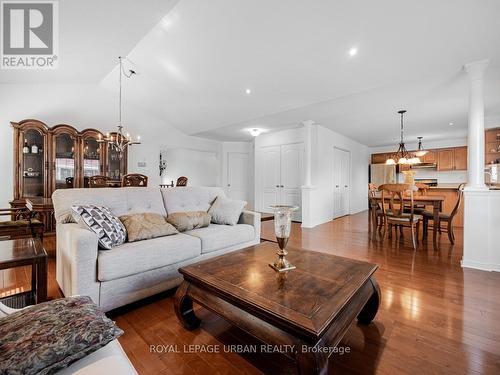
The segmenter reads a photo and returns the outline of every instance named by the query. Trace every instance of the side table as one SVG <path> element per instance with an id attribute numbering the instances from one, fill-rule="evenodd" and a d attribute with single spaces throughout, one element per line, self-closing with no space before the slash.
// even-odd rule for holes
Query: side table
<path id="1" fill-rule="evenodd" d="M 6 305 L 13 308 L 21 308 L 31 304 L 35 304 L 43 302 L 47 300 L 47 292 L 48 270 L 47 265 L 48 259 L 47 254 L 40 239 L 38 238 L 23 238 L 19 239 L 7 240 L 0 241 L 0 270 L 8 269 L 22 266 L 31 265 L 32 274 L 31 283 L 31 290 L 2 298 L 0 301 Z"/>

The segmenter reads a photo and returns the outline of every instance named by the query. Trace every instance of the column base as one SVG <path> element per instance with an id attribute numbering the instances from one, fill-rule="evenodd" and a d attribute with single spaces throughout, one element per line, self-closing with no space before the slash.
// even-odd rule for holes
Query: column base
<path id="1" fill-rule="evenodd" d="M 313 185 L 305 185 L 301 187 L 302 191 L 302 222 L 301 227 L 306 228 L 313 228 L 315 225 L 313 219 L 313 211 L 312 198 L 313 192 L 317 187 Z"/>

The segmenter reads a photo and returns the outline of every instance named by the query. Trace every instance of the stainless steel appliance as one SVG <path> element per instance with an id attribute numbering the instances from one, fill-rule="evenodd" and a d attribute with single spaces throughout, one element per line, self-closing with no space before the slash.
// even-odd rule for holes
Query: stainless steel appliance
<path id="1" fill-rule="evenodd" d="M 437 169 L 437 164 L 435 163 L 428 163 L 424 162 L 424 163 L 415 164 L 410 166 L 411 169 Z"/>
<path id="2" fill-rule="evenodd" d="M 398 182 L 396 165 L 376 164 L 370 164 L 370 182 L 374 184 L 379 185 L 387 183 L 396 183 Z"/>
<path id="3" fill-rule="evenodd" d="M 438 185 L 438 181 L 437 179 L 429 178 L 415 178 L 415 183 L 421 183 L 425 184 L 429 186 L 436 186 Z"/>
<path id="4" fill-rule="evenodd" d="M 500 164 L 488 164 L 485 169 L 485 182 L 490 188 L 499 189 L 500 189 Z"/>

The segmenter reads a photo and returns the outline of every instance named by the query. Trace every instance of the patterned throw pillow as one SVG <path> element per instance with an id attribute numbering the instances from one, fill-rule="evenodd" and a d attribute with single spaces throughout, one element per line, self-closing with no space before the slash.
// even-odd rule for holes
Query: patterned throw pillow
<path id="1" fill-rule="evenodd" d="M 126 230 L 123 224 L 117 217 L 113 215 L 107 207 L 91 205 L 75 205 L 71 207 L 72 216 L 79 225 L 92 231 L 97 234 L 100 247 L 108 250 L 113 247 L 118 246 L 124 243 L 126 239 Z"/>
<path id="2" fill-rule="evenodd" d="M 178 212 L 168 215 L 167 220 L 172 225 L 180 232 L 186 231 L 198 228 L 206 227 L 210 224 L 211 218 L 207 212 L 203 211 L 193 211 L 191 212 Z"/>
<path id="3" fill-rule="evenodd" d="M 122 335 L 122 331 L 86 296 L 59 299 L 31 306 L 0 319 L 0 374 L 39 374 L 44 375 L 53 374 L 106 345 L 113 340 Z"/>
<path id="4" fill-rule="evenodd" d="M 212 218 L 212 222 L 218 224 L 236 225 L 242 212 L 243 208 L 247 205 L 246 201 L 230 199 L 222 196 L 218 196 L 208 211 Z"/>
<path id="5" fill-rule="evenodd" d="M 119 218 L 125 226 L 127 233 L 128 241 L 131 242 L 172 235 L 179 233 L 174 226 L 167 222 L 165 217 L 159 214 L 153 213 L 142 213 L 138 214 L 124 215 Z"/>

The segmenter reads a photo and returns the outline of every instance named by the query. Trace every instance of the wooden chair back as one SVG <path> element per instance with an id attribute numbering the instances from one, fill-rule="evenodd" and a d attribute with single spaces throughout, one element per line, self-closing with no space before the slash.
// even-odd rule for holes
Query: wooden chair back
<path id="1" fill-rule="evenodd" d="M 133 186 L 138 187 L 147 187 L 148 182 L 148 178 L 146 175 L 140 174 L 128 174 L 124 176 L 123 176 L 121 184 L 122 187 L 129 187 Z"/>
<path id="2" fill-rule="evenodd" d="M 378 187 L 381 192 L 381 203 L 383 215 L 389 218 L 393 217 L 398 218 L 407 217 L 409 222 L 413 221 L 414 208 L 413 197 L 413 190 L 409 184 L 384 184 Z M 406 195 L 410 200 L 407 205 L 410 209 L 409 213 L 404 212 L 405 205 L 404 199 Z"/>
<path id="3" fill-rule="evenodd" d="M 184 176 L 182 176 L 177 179 L 176 186 L 187 186 L 188 178 Z"/>
<path id="4" fill-rule="evenodd" d="M 101 175 L 97 175 L 89 177 L 89 188 L 101 188 L 106 187 L 109 185 L 107 183 L 109 179 L 109 177 Z"/>
<path id="5" fill-rule="evenodd" d="M 74 177 L 68 177 L 65 179 L 66 187 L 69 188 L 73 188 L 74 186 Z"/>
<path id="6" fill-rule="evenodd" d="M 450 220 L 454 219 L 453 218 L 457 213 L 460 207 L 461 203 L 463 199 L 463 191 L 465 184 L 463 183 L 459 185 L 457 193 L 457 200 L 455 205 L 453 209 L 450 214 Z"/>

